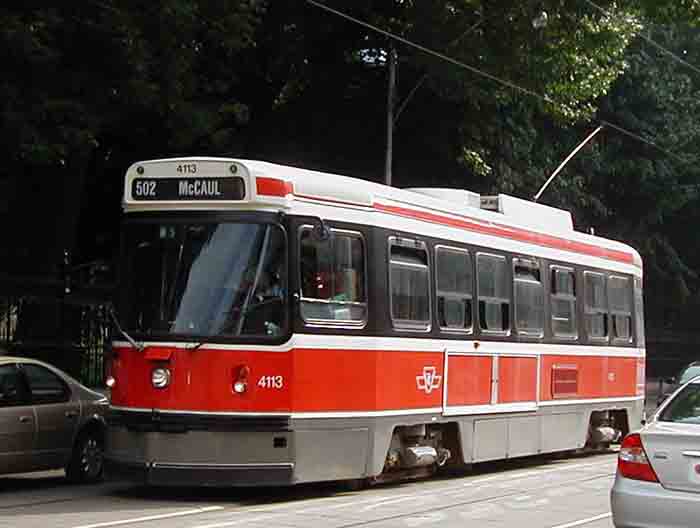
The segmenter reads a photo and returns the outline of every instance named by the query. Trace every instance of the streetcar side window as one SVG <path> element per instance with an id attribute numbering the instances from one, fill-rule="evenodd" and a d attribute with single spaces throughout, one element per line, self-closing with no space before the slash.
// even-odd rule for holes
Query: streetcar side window
<path id="1" fill-rule="evenodd" d="M 632 292 L 630 279 L 625 277 L 612 275 L 608 277 L 608 290 L 610 313 L 612 328 L 612 336 L 614 340 L 619 341 L 630 342 L 632 338 Z"/>
<path id="2" fill-rule="evenodd" d="M 589 338 L 596 340 L 606 340 L 609 334 L 608 323 L 608 315 L 605 282 L 605 277 L 602 273 L 588 272 L 584 272 L 584 308 L 586 320 L 586 328 Z"/>
<path id="3" fill-rule="evenodd" d="M 361 233 L 332 229 L 327 239 L 320 240 L 314 235 L 310 226 L 303 226 L 300 233 L 300 259 L 301 289 L 300 312 L 305 322 L 310 324 L 363 325 L 367 319 L 365 246 Z"/>
<path id="4" fill-rule="evenodd" d="M 510 295 L 508 289 L 506 259 L 502 256 L 486 254 L 477 254 L 477 289 L 479 312 L 479 322 L 481 330 L 486 333 L 506 334 L 510 328 L 509 314 L 510 310 Z"/>
<path id="5" fill-rule="evenodd" d="M 514 310 L 515 322 L 518 334 L 533 337 L 542 337 L 544 329 L 544 290 L 541 278 L 541 269 L 537 260 L 524 258 L 513 258 L 514 295 Z"/>
<path id="6" fill-rule="evenodd" d="M 472 330 L 473 324 L 472 296 L 473 284 L 473 276 L 471 255 L 465 250 L 438 246 L 435 253 L 436 261 L 436 278 L 437 316 L 440 328 L 445 331 L 452 332 L 468 332 Z"/>
<path id="7" fill-rule="evenodd" d="M 431 315 L 430 310 L 430 292 L 428 255 L 426 245 L 422 242 L 394 237 L 390 237 L 389 242 L 390 261 L 389 270 L 390 310 L 393 326 L 398 329 L 417 331 L 429 331 Z"/>
<path id="8" fill-rule="evenodd" d="M 551 293 L 550 297 L 552 332 L 555 337 L 567 339 L 576 339 L 578 336 L 576 314 L 576 293 L 575 274 L 572 269 L 556 266 L 552 266 L 550 275 L 551 279 Z"/>

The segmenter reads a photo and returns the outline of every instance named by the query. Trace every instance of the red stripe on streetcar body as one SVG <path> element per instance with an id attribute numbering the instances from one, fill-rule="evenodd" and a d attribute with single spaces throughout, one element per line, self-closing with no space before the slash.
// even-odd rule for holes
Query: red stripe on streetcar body
<path id="1" fill-rule="evenodd" d="M 290 194 L 293 194 L 294 191 L 292 182 L 281 180 L 276 178 L 262 177 L 256 177 L 256 186 L 257 194 L 261 195 L 281 197 L 285 197 Z"/>
<path id="2" fill-rule="evenodd" d="M 634 258 L 632 254 L 621 251 L 609 249 L 587 243 L 579 242 L 518 228 L 492 223 L 484 223 L 476 219 L 460 218 L 454 218 L 444 215 L 397 206 L 375 203 L 374 208 L 383 212 L 463 229 L 484 234 L 533 244 L 560 250 L 589 255 L 634 265 Z"/>
<path id="3" fill-rule="evenodd" d="M 111 395 L 114 406 L 214 412 L 255 412 L 272 413 L 405 411 L 409 415 L 412 409 L 438 408 L 443 405 L 444 382 L 447 378 L 447 404 L 451 406 L 486 405 L 491 403 L 491 368 L 493 356 L 450 356 L 445 378 L 443 352 L 348 349 L 322 349 L 296 348 L 287 352 L 271 351 L 219 350 L 204 347 L 194 350 L 171 347 L 157 347 L 171 350 L 169 366 L 173 376 L 170 386 L 164 389 L 153 388 L 150 377 L 155 363 L 136 349 L 119 347 L 110 372 L 117 379 Z M 636 395 L 638 357 L 547 355 L 540 358 L 540 401 L 552 400 L 552 366 L 565 364 L 578 368 L 578 390 L 567 397 L 575 399 L 632 397 Z M 537 380 L 537 359 L 532 357 L 499 356 L 498 403 L 511 403 L 535 400 Z M 232 386 L 242 367 L 249 367 L 247 391 L 242 394 L 235 393 Z"/>

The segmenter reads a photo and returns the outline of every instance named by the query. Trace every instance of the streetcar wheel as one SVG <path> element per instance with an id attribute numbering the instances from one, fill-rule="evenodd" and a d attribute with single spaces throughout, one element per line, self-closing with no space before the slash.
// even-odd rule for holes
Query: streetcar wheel
<path id="1" fill-rule="evenodd" d="M 78 438 L 74 447 L 72 455 L 66 470 L 66 475 L 69 481 L 76 483 L 86 483 L 95 482 L 101 480 L 103 475 L 103 457 L 104 443 L 101 434 L 93 430 L 82 433 Z"/>

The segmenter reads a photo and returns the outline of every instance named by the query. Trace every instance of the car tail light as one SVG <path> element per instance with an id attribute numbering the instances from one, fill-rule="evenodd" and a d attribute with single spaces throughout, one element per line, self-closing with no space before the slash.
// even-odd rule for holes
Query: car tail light
<path id="1" fill-rule="evenodd" d="M 626 436 L 623 441 L 619 452 L 618 461 L 618 470 L 623 477 L 631 479 L 652 482 L 659 482 L 657 476 L 648 459 L 643 447 L 640 434 L 634 433 Z"/>
<path id="2" fill-rule="evenodd" d="M 242 394 L 247 391 L 248 377 L 250 372 L 250 368 L 244 364 L 234 371 L 233 384 L 233 390 L 235 393 Z"/>

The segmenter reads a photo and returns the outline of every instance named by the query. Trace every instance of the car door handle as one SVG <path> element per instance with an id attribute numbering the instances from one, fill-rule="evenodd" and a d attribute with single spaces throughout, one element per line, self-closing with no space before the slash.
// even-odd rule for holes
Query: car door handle
<path id="1" fill-rule="evenodd" d="M 19 422 L 22 423 L 27 423 L 31 422 L 32 418 L 31 416 L 20 416 L 19 418 Z"/>
<path id="2" fill-rule="evenodd" d="M 76 411 L 66 411 L 65 414 L 66 418 L 72 419 L 77 417 L 78 416 L 78 412 Z"/>

